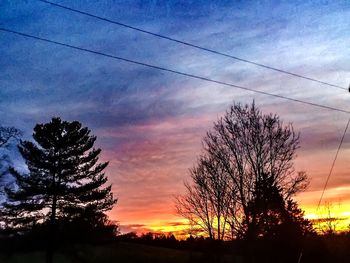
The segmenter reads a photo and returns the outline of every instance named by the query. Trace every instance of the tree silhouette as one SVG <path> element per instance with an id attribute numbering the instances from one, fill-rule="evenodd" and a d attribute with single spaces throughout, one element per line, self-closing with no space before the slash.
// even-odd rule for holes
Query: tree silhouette
<path id="1" fill-rule="evenodd" d="M 323 205 L 319 210 L 319 218 L 315 220 L 314 220 L 317 224 L 318 231 L 323 234 L 326 235 L 334 235 L 337 233 L 339 224 L 340 224 L 341 218 L 338 217 L 334 215 L 334 212 L 335 208 L 332 202 L 326 201 Z M 338 206 L 338 210 L 340 206 L 340 204 L 339 203 Z"/>
<path id="2" fill-rule="evenodd" d="M 9 187 L 5 189 L 8 199 L 5 204 L 6 222 L 8 226 L 20 230 L 24 230 L 38 224 L 50 224 L 50 240 L 55 240 L 55 234 L 57 226 L 57 221 L 72 222 L 82 220 L 89 223 L 92 228 L 100 219 L 105 217 L 104 212 L 111 209 L 116 202 L 111 191 L 111 185 L 104 188 L 107 178 L 103 172 L 109 162 L 97 163 L 101 150 L 92 148 L 97 137 L 90 135 L 90 130 L 76 121 L 71 122 L 63 121 L 59 118 L 54 118 L 48 123 L 35 125 L 33 136 L 36 143 L 28 141 L 22 141 L 19 146 L 19 151 L 25 160 L 29 170 L 29 175 L 22 175 L 12 168 L 11 172 L 16 182 L 17 187 Z M 47 263 L 52 261 L 52 250 L 49 248 Z"/>
<path id="3" fill-rule="evenodd" d="M 0 127 L 0 146 L 1 148 L 6 146 L 8 144 L 10 140 L 14 138 L 14 139 L 18 139 L 22 134 L 20 130 L 19 130 L 14 127 Z"/>
<path id="4" fill-rule="evenodd" d="M 4 202 L 4 188 L 7 183 L 8 183 L 6 174 L 7 175 L 9 172 L 9 168 L 12 163 L 12 161 L 9 155 L 10 146 L 15 144 L 14 143 L 14 142 L 18 143 L 18 141 L 21 135 L 22 135 L 21 131 L 13 127 L 4 127 L 0 126 L 0 203 Z M 3 220 L 3 209 L 0 209 L 0 229 L 2 232 L 5 225 L 5 224 Z"/>
<path id="5" fill-rule="evenodd" d="M 291 199 L 284 200 L 280 190 L 273 184 L 272 178 L 266 177 L 265 180 L 260 181 L 255 190 L 253 201 L 248 206 L 251 216 L 255 218 L 250 221 L 256 224 L 247 227 L 250 231 L 254 231 L 255 236 L 261 237 L 285 239 L 298 238 L 315 233 L 311 222 L 304 218 L 304 213 L 298 206 L 296 202 Z"/>
<path id="6" fill-rule="evenodd" d="M 20 136 L 22 135 L 21 131 L 17 129 L 14 127 L 1 127 L 0 125 L 0 186 L 1 186 L 0 190 L 2 193 L 4 181 L 4 175 L 8 173 L 8 167 L 11 162 L 11 161 L 7 153 L 3 151 L 11 145 L 11 141 L 14 140 L 19 140 Z"/>
<path id="7" fill-rule="evenodd" d="M 197 166 L 190 170 L 190 174 L 193 184 L 184 183 L 188 194 L 184 196 L 178 196 L 176 199 L 176 207 L 177 213 L 183 216 L 189 220 L 190 226 L 194 227 L 199 226 L 208 235 L 210 239 L 214 239 L 223 240 L 225 237 L 227 221 L 232 200 L 232 192 L 229 186 L 229 179 L 228 174 L 224 172 L 221 163 L 216 159 L 209 156 L 201 156 L 198 161 Z"/>
<path id="8" fill-rule="evenodd" d="M 293 163 L 299 142 L 299 135 L 295 133 L 291 124 L 284 125 L 277 115 L 261 113 L 253 101 L 252 105 L 235 104 L 226 112 L 225 116 L 214 123 L 214 128 L 208 132 L 203 141 L 203 151 L 191 173 L 192 182 L 185 184 L 186 194 L 177 198 L 176 205 L 178 213 L 199 226 L 210 237 L 220 239 L 224 236 L 246 238 L 250 240 L 265 236 L 277 231 L 294 213 L 288 213 L 288 205 L 292 203 L 295 210 L 296 203 L 291 198 L 297 193 L 305 189 L 308 182 L 306 172 L 294 172 Z"/>

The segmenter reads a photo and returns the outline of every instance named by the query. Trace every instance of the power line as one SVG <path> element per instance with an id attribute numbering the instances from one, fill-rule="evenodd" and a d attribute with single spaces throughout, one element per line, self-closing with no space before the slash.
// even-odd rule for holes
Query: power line
<path id="1" fill-rule="evenodd" d="M 246 63 L 248 63 L 260 67 L 271 70 L 290 75 L 296 77 L 319 83 L 320 84 L 340 89 L 345 90 L 349 89 L 337 85 L 326 82 L 313 78 L 305 76 L 295 73 L 277 68 L 242 58 L 225 53 L 211 49 L 207 48 L 194 44 L 180 40 L 164 35 L 145 30 L 140 28 L 136 27 L 123 23 L 117 21 L 102 17 L 89 13 L 76 9 L 45 0 L 38 0 L 38 1 L 73 12 L 88 16 L 94 18 L 107 22 L 120 26 L 140 32 L 164 39 L 181 44 L 194 48 L 233 59 Z"/>
<path id="2" fill-rule="evenodd" d="M 321 108 L 334 111 L 350 114 L 350 111 L 333 107 L 306 101 L 301 100 L 280 95 L 253 89 L 229 83 L 200 76 L 192 74 L 170 69 L 163 67 L 141 62 L 125 58 L 104 53 L 80 47 L 75 46 L 61 42 L 56 41 L 16 31 L 4 28 L 0 28 L 0 31 L 11 33 L 22 36 L 28 38 L 39 40 L 45 42 L 62 46 L 77 50 L 86 52 L 98 55 L 123 61 L 130 63 L 147 67 L 180 75 L 209 82 L 231 87 L 237 88 L 243 90 L 265 95 L 283 99 L 304 104 Z"/>
<path id="3" fill-rule="evenodd" d="M 324 195 L 326 189 L 334 167 L 338 156 L 338 154 L 340 150 L 344 139 L 350 122 L 350 117 L 345 128 L 345 129 L 340 142 L 337 150 L 336 153 L 335 157 L 331 166 L 331 168 L 325 183 L 321 196 L 318 203 L 316 211 L 319 209 L 320 205 Z"/>

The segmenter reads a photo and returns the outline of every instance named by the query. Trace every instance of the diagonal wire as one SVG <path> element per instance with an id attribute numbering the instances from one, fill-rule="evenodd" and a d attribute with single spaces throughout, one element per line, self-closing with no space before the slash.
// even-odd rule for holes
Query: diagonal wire
<path id="1" fill-rule="evenodd" d="M 271 93 L 253 89 L 246 87 L 241 86 L 230 83 L 217 80 L 188 73 L 170 69 L 163 67 L 141 62 L 121 57 L 108 54 L 93 50 L 75 46 L 61 42 L 56 41 L 16 31 L 9 29 L 4 28 L 0 28 L 0 31 L 6 32 L 22 36 L 28 38 L 34 39 L 53 44 L 66 47 L 73 49 L 107 57 L 123 61 L 130 63 L 139 65 L 155 69 L 180 75 L 192 78 L 214 83 L 226 86 L 237 88 L 243 90 L 265 95 L 300 103 L 321 108 L 334 111 L 350 114 L 350 111 L 320 104 L 305 101 L 281 95 Z"/>
<path id="2" fill-rule="evenodd" d="M 340 89 L 345 90 L 349 89 L 337 85 L 326 82 L 313 78 L 305 76 L 295 73 L 277 68 L 249 60 L 211 49 L 207 48 L 194 44 L 180 40 L 164 35 L 145 30 L 140 28 L 123 23 L 96 15 L 76 9 L 59 4 L 50 1 L 44 0 L 36 0 L 57 7 L 87 16 L 107 22 L 120 26 L 140 32 L 164 39 L 181 44 L 187 46 L 198 49 L 218 55 L 226 57 L 237 60 L 242 62 L 247 63 L 260 67 L 271 70 L 290 75 L 296 77 L 304 79 L 324 85 L 331 87 Z"/>
<path id="3" fill-rule="evenodd" d="M 322 191 L 322 193 L 319 200 L 316 211 L 319 209 L 320 205 L 324 195 L 326 189 L 334 167 L 340 150 L 345 137 L 347 131 L 350 123 L 350 117 L 345 128 L 345 129 L 340 142 L 338 148 L 336 152 L 336 154 L 332 163 L 331 168 L 327 177 L 324 187 Z"/>

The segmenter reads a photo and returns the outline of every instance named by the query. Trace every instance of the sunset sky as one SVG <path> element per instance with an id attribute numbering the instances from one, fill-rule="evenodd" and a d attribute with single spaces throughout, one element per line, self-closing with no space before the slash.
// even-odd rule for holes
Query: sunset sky
<path id="1" fill-rule="evenodd" d="M 350 114 L 315 107 L 161 71 L 0 31 L 0 126 L 16 126 L 24 132 L 24 139 L 30 139 L 34 124 L 48 122 L 54 115 L 70 121 L 77 120 L 88 126 L 97 137 L 97 146 L 102 149 L 102 160 L 110 160 L 106 173 L 119 202 L 109 214 L 112 219 L 120 222 L 122 231 L 175 231 L 181 229 L 183 220 L 174 213 L 174 195 L 184 193 L 183 181 L 189 178 L 188 169 L 192 167 L 201 150 L 201 141 L 206 132 L 233 102 L 250 103 L 254 101 L 266 113 L 277 113 L 285 123 L 292 122 L 295 129 L 301 133 L 301 143 L 295 165 L 297 171 L 306 170 L 311 180 L 309 189 L 295 198 L 310 218 L 316 217 L 316 207 Z M 58 3 L 106 18 L 191 43 L 337 85 L 347 89 L 350 82 L 350 1 L 194 1 L 67 1 L 51 0 Z M 275 94 L 350 111 L 350 95 L 347 90 L 331 87 L 206 52 L 62 9 L 37 1 L 8 1 L 0 1 L 0 27 L 104 53 Z M 350 130 L 345 138 L 323 199 L 334 204 L 336 216 L 347 218 L 350 214 Z"/>

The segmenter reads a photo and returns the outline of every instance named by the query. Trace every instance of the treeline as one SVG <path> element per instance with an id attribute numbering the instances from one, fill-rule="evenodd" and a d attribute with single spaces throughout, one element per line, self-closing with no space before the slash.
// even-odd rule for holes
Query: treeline
<path id="1" fill-rule="evenodd" d="M 296 262 L 304 262 L 311 263 L 315 262 L 326 263 L 344 263 L 349 261 L 350 255 L 349 247 L 350 245 L 350 231 L 323 235 L 314 234 L 304 238 L 297 247 L 286 239 L 258 239 L 253 242 L 242 239 L 229 240 L 223 241 L 215 240 L 202 236 L 190 236 L 185 239 L 177 239 L 173 234 L 153 233 L 151 232 L 138 235 L 134 232 L 119 235 L 116 239 L 116 242 L 123 242 L 141 244 L 151 246 L 161 247 L 187 251 L 190 254 L 197 255 L 198 262 L 287 262 L 295 263 Z M 188 262 L 197 262 L 196 260 Z"/>

